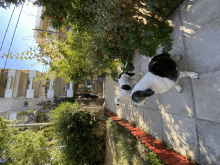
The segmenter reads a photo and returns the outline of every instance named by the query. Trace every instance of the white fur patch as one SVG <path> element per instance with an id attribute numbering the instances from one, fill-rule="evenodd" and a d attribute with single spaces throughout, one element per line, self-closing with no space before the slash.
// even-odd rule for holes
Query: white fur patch
<path id="1" fill-rule="evenodd" d="M 118 81 L 121 89 L 122 85 L 128 85 L 132 87 L 131 79 L 129 79 L 129 76 L 125 74 L 122 74 L 120 79 Z"/>
<path id="2" fill-rule="evenodd" d="M 178 81 L 176 82 L 173 81 L 168 79 L 169 78 L 163 78 L 155 75 L 149 72 L 134 86 L 134 87 L 131 92 L 131 96 L 135 91 L 143 91 L 147 89 L 151 89 L 156 93 L 162 93 L 166 92 L 175 85 Z"/>

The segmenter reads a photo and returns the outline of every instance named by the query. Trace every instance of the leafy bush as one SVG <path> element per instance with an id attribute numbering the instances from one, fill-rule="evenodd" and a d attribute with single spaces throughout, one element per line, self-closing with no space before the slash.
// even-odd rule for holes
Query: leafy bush
<path id="1" fill-rule="evenodd" d="M 27 129 L 27 130 L 19 132 L 18 134 L 13 136 L 13 142 L 11 143 L 9 153 L 10 151 L 10 158 L 11 156 L 13 163 L 11 164 L 24 164 L 28 165 L 37 164 L 44 164 L 52 162 L 50 160 L 51 156 L 50 151 L 48 148 L 47 141 L 46 137 L 45 137 L 43 132 L 39 131 L 36 133 L 29 129 Z"/>
<path id="2" fill-rule="evenodd" d="M 6 126 L 9 122 L 0 117 L 0 157 L 3 161 L 4 159 L 4 164 L 8 165 L 23 164 L 31 165 L 34 164 L 41 164 L 50 163 L 51 154 L 47 144 L 47 140 L 44 133 L 42 131 L 38 131 L 37 133 L 30 131 L 32 130 L 19 131 L 19 128 L 12 127 Z M 15 123 L 15 120 L 14 122 L 11 123 Z"/>
<path id="3" fill-rule="evenodd" d="M 65 102 L 59 105 L 53 112 L 51 115 L 51 129 L 53 133 L 55 138 L 57 138 L 57 146 L 61 146 L 59 150 L 60 154 L 56 153 L 54 157 L 56 162 L 62 162 L 67 165 L 70 164 L 74 165 L 95 164 L 95 159 L 97 155 L 97 149 L 99 142 L 98 138 L 94 135 L 94 131 L 98 126 L 92 115 L 84 110 L 80 108 L 79 104 L 77 102 L 73 104 Z"/>
<path id="4" fill-rule="evenodd" d="M 74 103 L 75 101 L 75 97 L 65 97 L 61 98 L 55 97 L 54 98 L 53 102 L 49 100 L 45 101 L 41 100 L 43 101 L 37 103 L 38 106 L 42 106 L 44 110 L 50 109 L 54 109 L 59 106 L 62 102 L 67 102 Z"/>

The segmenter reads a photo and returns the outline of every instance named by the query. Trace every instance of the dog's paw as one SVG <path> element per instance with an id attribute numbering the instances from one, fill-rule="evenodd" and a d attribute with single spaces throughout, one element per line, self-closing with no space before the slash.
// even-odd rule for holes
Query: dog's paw
<path id="1" fill-rule="evenodd" d="M 199 77 L 198 73 L 192 72 L 191 74 L 191 78 L 194 79 L 199 79 Z"/>
<path id="2" fill-rule="evenodd" d="M 183 58 L 183 56 L 181 55 L 174 55 L 176 56 L 172 57 L 174 61 L 177 61 L 175 62 L 182 60 Z"/>
<path id="3" fill-rule="evenodd" d="M 175 87 L 177 91 L 177 92 L 182 93 L 183 92 L 183 88 L 179 85 L 176 85 Z"/>
<path id="4" fill-rule="evenodd" d="M 183 92 L 183 88 L 182 87 L 178 89 L 177 88 L 177 92 L 182 93 Z"/>

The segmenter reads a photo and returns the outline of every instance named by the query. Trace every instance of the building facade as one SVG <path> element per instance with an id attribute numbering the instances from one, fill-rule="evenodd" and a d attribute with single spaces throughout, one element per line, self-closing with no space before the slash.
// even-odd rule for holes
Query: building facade
<path id="1" fill-rule="evenodd" d="M 72 82 L 67 83 L 60 77 L 55 79 L 51 74 L 50 79 L 46 80 L 48 81 L 42 80 L 36 81 L 37 78 L 40 78 L 45 76 L 44 74 L 39 72 L 35 70 L 21 70 L 9 69 L 5 69 L 3 74 L 3 69 L 0 69 L 0 75 L 3 75 L 2 80 L 0 86 L 0 112 L 13 111 L 19 111 L 35 109 L 41 108 L 36 105 L 38 102 L 50 100 L 53 101 L 54 97 L 73 97 L 73 86 Z M 42 74 L 40 75 L 36 73 Z"/>
<path id="2" fill-rule="evenodd" d="M 55 97 L 71 97 L 79 95 L 85 93 L 103 94 L 103 81 L 98 81 L 96 80 L 83 82 L 75 84 L 71 83 L 66 83 L 64 79 L 59 77 L 55 79 L 53 74 L 46 80 L 38 80 L 46 75 L 35 70 L 25 70 L 5 69 L 3 72 L 3 69 L 0 69 L 0 75 L 3 75 L 2 80 L 0 86 L 0 112 L 8 112 L 8 111 L 12 112 L 36 109 L 40 109 L 41 107 L 36 105 L 40 102 L 49 100 L 53 101 Z"/>

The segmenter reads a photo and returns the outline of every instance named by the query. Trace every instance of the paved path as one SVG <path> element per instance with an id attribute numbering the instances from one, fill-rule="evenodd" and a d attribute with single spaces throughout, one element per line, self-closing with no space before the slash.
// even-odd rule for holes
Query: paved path
<path id="1" fill-rule="evenodd" d="M 204 165 L 220 165 L 220 0 L 185 0 L 175 12 L 170 21 L 174 27 L 172 35 L 174 45 L 173 50 L 169 52 L 171 55 L 182 54 L 184 59 L 177 63 L 178 67 L 182 71 L 186 70 L 199 72 L 200 80 L 193 80 L 187 77 L 180 80 L 179 83 L 183 88 L 183 93 L 178 93 L 175 88 L 164 94 L 157 94 L 149 99 L 143 107 L 134 108 L 129 102 L 127 102 L 120 108 L 116 108 L 114 101 L 115 96 L 120 92 L 118 84 L 109 78 L 105 79 L 105 96 L 106 100 L 105 107 L 109 109 L 121 117 L 128 120 L 133 120 L 137 125 L 141 126 L 144 130 L 148 130 L 154 137 L 162 139 L 184 155 L 191 155 L 192 159 L 197 161 Z M 133 61 L 135 67 L 135 71 L 147 73 L 148 65 L 150 59 L 136 52 Z M 161 53 L 162 48 L 158 48 L 157 53 Z"/>

